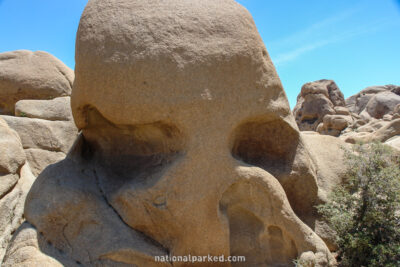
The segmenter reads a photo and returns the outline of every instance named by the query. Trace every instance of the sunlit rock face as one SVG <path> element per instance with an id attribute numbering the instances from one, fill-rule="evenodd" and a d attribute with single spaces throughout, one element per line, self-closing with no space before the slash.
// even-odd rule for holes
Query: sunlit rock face
<path id="1" fill-rule="evenodd" d="M 217 266 L 291 266 L 294 258 L 305 258 L 316 266 L 329 266 L 334 262 L 325 242 L 316 234 L 318 223 L 314 207 L 323 201 L 329 188 L 336 182 L 338 175 L 329 173 L 322 163 L 311 156 L 312 137 L 304 138 L 299 132 L 278 76 L 250 15 L 242 6 L 231 0 L 184 1 L 180 0 L 91 0 L 81 17 L 76 44 L 76 76 L 71 101 L 75 123 L 82 132 L 66 159 L 44 170 L 35 182 L 27 199 L 25 213 L 28 222 L 18 231 L 6 257 L 6 266 L 21 261 L 23 242 L 35 242 L 25 257 L 36 263 L 95 266 L 186 266 L 183 262 L 154 262 L 154 256 L 215 255 L 246 256 L 246 263 L 221 263 Z M 207 266 L 213 263 L 201 262 L 192 266 Z"/>
<path id="2" fill-rule="evenodd" d="M 59 60 L 50 54 L 42 51 L 17 50 L 8 52 L 0 53 L 0 114 L 13 115 L 16 102 L 25 99 L 52 99 L 56 97 L 67 96 L 71 94 L 72 83 L 74 79 L 74 72 Z"/>
<path id="3" fill-rule="evenodd" d="M 302 86 L 301 91 L 297 98 L 297 102 L 293 112 L 297 123 L 301 131 L 316 131 L 319 124 L 322 123 L 325 115 L 334 115 L 338 113 L 335 108 L 343 109 L 345 105 L 344 96 L 334 81 L 325 79 L 307 83 Z"/>
<path id="4" fill-rule="evenodd" d="M 35 178 L 32 174 L 21 143 L 21 140 L 16 132 L 10 128 L 4 120 L 0 116 L 0 215 L 0 266 L 4 256 L 11 240 L 13 234 L 23 221 L 24 203 L 28 192 Z"/>

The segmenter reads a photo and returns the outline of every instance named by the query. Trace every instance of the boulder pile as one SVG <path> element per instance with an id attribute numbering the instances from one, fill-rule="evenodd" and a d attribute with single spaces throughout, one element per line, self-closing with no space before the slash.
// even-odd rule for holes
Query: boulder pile
<path id="1" fill-rule="evenodd" d="M 16 132 L 10 128 L 4 120 L 0 118 L 0 197 L 0 264 L 5 254 L 6 250 L 14 232 L 16 231 L 23 221 L 24 208 L 24 204 L 26 196 L 33 183 L 35 178 L 32 174 L 23 149 L 21 143 L 20 138 Z"/>
<path id="2" fill-rule="evenodd" d="M 297 98 L 297 103 L 293 111 L 297 123 L 301 131 L 316 131 L 326 115 L 332 115 L 331 119 L 329 119 L 329 123 L 335 128 L 328 128 L 338 132 L 346 124 L 347 119 L 342 117 L 350 114 L 345 107 L 345 100 L 343 95 L 334 81 L 330 80 L 321 80 L 313 82 L 307 83 L 302 86 L 301 91 Z M 332 116 L 334 115 L 338 115 L 338 117 Z M 330 135 L 336 135 L 336 132 L 335 133 Z"/>
<path id="3" fill-rule="evenodd" d="M 299 94 L 297 103 L 293 111 L 298 126 L 301 131 L 314 131 L 324 135 L 329 135 L 338 137 L 347 143 L 366 142 L 375 142 L 373 141 L 385 142 L 393 147 L 400 149 L 399 145 L 400 125 L 400 86 L 391 85 L 367 87 L 358 93 L 344 100 L 343 95 L 333 80 L 320 80 L 314 82 L 306 83 Z M 340 96 L 333 99 L 330 92 L 335 92 L 335 96 Z"/>
<path id="4" fill-rule="evenodd" d="M 13 234 L 24 220 L 24 205 L 25 199 L 36 177 L 49 165 L 57 162 L 65 158 L 77 135 L 77 129 L 73 121 L 70 105 L 70 97 L 74 73 L 61 62 L 53 56 L 45 52 L 34 52 L 23 50 L 19 51 L 0 53 L 0 215 L 0 265 Z"/>
<path id="5" fill-rule="evenodd" d="M 52 55 L 41 51 L 33 52 L 25 50 L 0 53 L 0 113 L 0 117 L 13 129 L 18 133 L 29 164 L 35 177 L 47 166 L 63 159 L 77 136 L 77 129 L 73 121 L 70 103 L 70 97 L 74 75 L 73 71 Z"/>

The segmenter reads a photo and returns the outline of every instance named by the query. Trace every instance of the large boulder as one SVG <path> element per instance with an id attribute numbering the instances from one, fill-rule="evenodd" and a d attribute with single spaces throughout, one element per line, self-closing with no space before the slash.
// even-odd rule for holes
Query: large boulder
<path id="1" fill-rule="evenodd" d="M 21 144 L 20 139 L 16 132 L 9 128 L 6 122 L 0 118 L 0 215 L 0 264 L 13 234 L 23 221 L 24 202 L 27 194 L 34 180 L 34 177 L 31 172 L 29 166 L 26 162 L 24 151 Z"/>
<path id="2" fill-rule="evenodd" d="M 64 159 L 67 153 L 72 146 L 78 134 L 78 131 L 73 121 L 54 121 L 39 119 L 24 117 L 18 117 L 2 115 L 0 117 L 6 121 L 10 127 L 17 132 L 21 140 L 22 146 L 25 151 L 26 157 L 31 167 L 32 172 L 36 176 L 49 165 Z"/>
<path id="3" fill-rule="evenodd" d="M 49 261 L 43 253 L 62 263 L 62 258 L 87 266 L 172 266 L 170 262 L 155 263 L 154 256 L 211 255 L 235 255 L 247 258 L 236 266 L 290 266 L 295 258 L 310 259 L 315 267 L 334 265 L 335 261 L 326 244 L 315 232 L 320 230 L 328 244 L 331 237 L 324 227 L 316 227 L 318 216 L 314 206 L 323 202 L 332 186 L 340 181 L 340 172 L 329 170 L 344 169 L 342 162 L 335 152 L 327 151 L 321 164 L 310 147 L 329 141 L 307 142 L 299 132 L 278 76 L 249 13 L 233 0 L 182 1 L 178 0 L 90 0 L 83 14 L 77 35 L 76 54 L 76 76 L 71 101 L 75 121 L 81 133 L 65 159 L 48 167 L 39 175 L 26 201 L 25 214 L 28 222 L 20 228 L 8 250 L 5 265 L 21 262 L 24 241 L 36 244 L 29 249 L 29 258 L 23 261 L 36 265 Z M 344 105 L 343 99 L 327 81 L 325 96 L 332 104 Z M 50 142 L 34 142 L 24 134 L 22 141 L 32 148 L 50 147 Z M 173 266 L 187 266 L 185 262 L 174 262 Z M 195 266 L 206 266 L 212 263 L 198 262 Z M 230 266 L 229 262 L 219 262 L 217 266 Z M 331 148 L 337 151 L 336 142 Z"/>
<path id="4" fill-rule="evenodd" d="M 374 86 L 368 87 L 364 89 L 358 93 L 346 99 L 346 107 L 353 113 L 360 114 L 364 120 L 370 120 L 371 118 L 380 119 L 386 114 L 392 113 L 396 105 L 400 103 L 400 86 L 390 85 L 386 85 L 384 86 Z"/>
<path id="5" fill-rule="evenodd" d="M 300 93 L 297 98 L 297 103 L 293 111 L 297 123 L 301 131 L 316 131 L 318 126 L 322 121 L 324 116 L 330 114 L 336 114 L 335 107 L 345 107 L 345 101 L 342 93 L 334 81 L 330 80 L 318 80 L 318 81 L 307 83 L 303 85 Z M 344 112 L 343 110 L 339 110 L 339 112 Z"/>
<path id="6" fill-rule="evenodd" d="M 63 257 L 63 255 L 52 247 L 41 234 L 37 232 L 35 228 L 27 222 L 24 222 L 21 226 L 15 233 L 12 238 L 10 247 L 8 249 L 4 259 L 3 267 L 25 267 L 32 266 L 55 267 L 60 267 L 65 266 L 72 267 L 76 267 L 80 266 L 79 262 L 73 261 L 67 258 Z M 51 257 L 40 251 L 42 251 L 57 256 Z"/>
<path id="7" fill-rule="evenodd" d="M 385 92 L 389 90 L 390 89 L 386 86 L 371 86 L 364 89 L 358 93 L 352 96 L 351 96 L 345 100 L 346 104 L 346 107 L 352 112 L 357 114 L 361 113 L 362 110 L 364 110 L 369 100 L 375 95 L 381 92 Z"/>
<path id="8" fill-rule="evenodd" d="M 24 150 L 26 155 L 27 161 L 29 162 L 31 169 L 32 173 L 36 176 L 37 176 L 48 166 L 52 164 L 54 164 L 62 160 L 66 157 L 66 154 L 62 152 L 58 151 L 54 151 L 36 148 L 28 148 Z"/>
<path id="9" fill-rule="evenodd" d="M 321 124 L 317 127 L 316 131 L 324 135 L 339 136 L 343 130 L 353 123 L 353 120 L 351 116 L 347 115 L 330 115 L 328 114 L 323 117 L 323 120 Z"/>
<path id="10" fill-rule="evenodd" d="M 382 119 L 384 116 L 389 114 L 393 112 L 398 104 L 400 104 L 400 95 L 390 92 L 382 92 L 372 97 L 366 106 L 364 111 L 361 114 L 364 112 L 368 113 L 368 115 L 374 118 L 378 119 Z"/>
<path id="11" fill-rule="evenodd" d="M 397 135 L 400 135 L 400 119 L 396 119 L 387 123 L 387 124 L 376 131 L 377 132 L 372 133 L 371 140 L 372 141 L 384 142 L 393 137 Z"/>
<path id="12" fill-rule="evenodd" d="M 56 58 L 48 53 L 40 51 L 33 52 L 25 50 L 19 50 L 17 51 L 0 53 L 0 114 L 14 114 L 14 106 L 17 101 L 24 99 L 51 99 L 57 97 L 70 95 L 74 76 L 74 72 Z"/>
<path id="13" fill-rule="evenodd" d="M 21 117 L 7 116 L 3 115 L 2 117 L 8 124 L 8 125 L 18 133 L 21 139 L 24 149 L 33 148 L 42 149 L 51 151 L 67 153 L 68 152 L 77 136 L 78 132 L 73 122 L 63 121 L 51 121 L 39 119 L 33 119 L 25 117 Z"/>
<path id="14" fill-rule="evenodd" d="M 340 183 L 345 176 L 349 166 L 345 165 L 345 150 L 351 149 L 350 145 L 345 143 L 338 138 L 330 136 L 317 134 L 314 132 L 302 132 L 302 136 L 309 153 L 310 153 L 313 164 L 317 174 L 318 194 L 319 204 L 328 201 L 328 198 L 333 189 Z M 335 232 L 315 213 L 311 225 L 314 230 L 325 242 L 329 248 L 329 249 L 333 251 L 337 249 Z"/>

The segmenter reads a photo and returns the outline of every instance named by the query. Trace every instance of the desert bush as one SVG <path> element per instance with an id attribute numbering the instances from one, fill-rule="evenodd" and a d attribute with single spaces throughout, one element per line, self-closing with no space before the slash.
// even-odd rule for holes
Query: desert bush
<path id="1" fill-rule="evenodd" d="M 324 218 L 337 234 L 338 260 L 340 266 L 400 266 L 400 156 L 386 145 L 375 143 L 366 145 L 355 145 L 353 151 L 346 151 L 348 171 L 343 183 L 334 190 L 327 203 L 317 207 Z"/>

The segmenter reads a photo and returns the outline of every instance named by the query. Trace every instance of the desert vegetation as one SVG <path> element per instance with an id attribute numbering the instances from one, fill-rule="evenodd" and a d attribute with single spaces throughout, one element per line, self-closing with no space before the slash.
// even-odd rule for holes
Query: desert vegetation
<path id="1" fill-rule="evenodd" d="M 400 155 L 387 146 L 379 143 L 359 144 L 353 147 L 352 151 L 345 151 L 349 170 L 342 185 L 337 186 L 330 196 L 329 202 L 323 205 L 318 206 L 318 210 L 337 233 L 338 257 L 339 266 L 400 266 Z"/>

